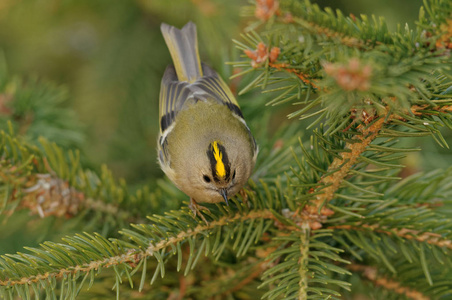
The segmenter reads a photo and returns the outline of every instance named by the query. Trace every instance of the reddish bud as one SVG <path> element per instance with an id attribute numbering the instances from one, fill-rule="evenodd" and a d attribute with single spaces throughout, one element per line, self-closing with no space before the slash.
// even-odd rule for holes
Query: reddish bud
<path id="1" fill-rule="evenodd" d="M 270 19 L 273 15 L 278 14 L 279 14 L 279 2 L 276 0 L 256 0 L 256 5 L 255 16 L 259 19 L 263 21 L 266 21 Z"/>
<path id="2" fill-rule="evenodd" d="M 357 58 L 353 58 L 349 60 L 348 64 L 339 64 L 325 63 L 323 66 L 326 74 L 334 78 L 338 85 L 343 89 L 347 91 L 355 91 L 353 90 L 365 91 L 369 89 L 370 85 L 370 78 L 372 74 L 372 69 L 370 65 L 363 65 Z"/>
<path id="3" fill-rule="evenodd" d="M 276 61 L 280 53 L 280 49 L 277 47 L 273 47 L 269 54 L 268 48 L 264 43 L 260 42 L 257 46 L 257 49 L 254 51 L 248 49 L 244 50 L 244 53 L 252 60 L 251 64 L 254 68 L 258 67 L 264 63 L 267 59 L 271 62 L 272 62 Z"/>

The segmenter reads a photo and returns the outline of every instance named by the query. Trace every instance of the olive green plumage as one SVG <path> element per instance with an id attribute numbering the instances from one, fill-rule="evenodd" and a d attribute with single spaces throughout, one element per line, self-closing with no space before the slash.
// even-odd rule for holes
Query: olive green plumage
<path id="1" fill-rule="evenodd" d="M 258 150 L 256 143 L 244 120 L 238 104 L 227 85 L 214 70 L 200 61 L 198 52 L 196 26 L 191 21 L 180 30 L 166 24 L 161 24 L 161 29 L 175 66 L 168 66 L 163 76 L 161 85 L 159 114 L 160 118 L 160 134 L 158 142 L 159 163 L 162 169 L 181 191 L 190 196 L 192 205 L 196 206 L 196 202 L 205 202 L 212 203 L 224 201 L 238 192 L 248 180 L 254 166 Z"/>

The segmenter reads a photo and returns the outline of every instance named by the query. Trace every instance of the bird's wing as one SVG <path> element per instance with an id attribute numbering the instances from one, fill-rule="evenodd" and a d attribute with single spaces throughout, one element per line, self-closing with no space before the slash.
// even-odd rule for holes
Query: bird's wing
<path id="1" fill-rule="evenodd" d="M 160 94 L 160 124 L 162 134 L 170 127 L 177 115 L 184 107 L 187 102 L 208 101 L 214 101 L 227 106 L 237 117 L 244 119 L 237 101 L 228 86 L 214 70 L 203 63 L 202 67 L 205 75 L 197 80 L 193 83 L 183 82 L 178 81 L 174 66 L 168 66 L 162 79 Z"/>
<path id="2" fill-rule="evenodd" d="M 178 81 L 175 69 L 173 66 L 168 66 L 165 71 L 164 75 L 162 79 L 160 91 L 159 108 L 159 112 L 161 133 L 163 133 L 170 127 L 174 120 L 177 114 L 183 107 L 186 101 L 191 98 L 192 91 L 188 87 L 191 85 L 187 82 Z"/>
<path id="3" fill-rule="evenodd" d="M 243 119 L 243 116 L 238 103 L 231 91 L 229 87 L 224 81 L 218 74 L 218 73 L 206 64 L 202 63 L 202 67 L 204 76 L 200 78 L 190 86 L 190 90 L 198 92 L 199 96 L 202 96 L 211 100 L 215 100 L 221 104 L 225 105 L 235 114 L 239 117 Z"/>

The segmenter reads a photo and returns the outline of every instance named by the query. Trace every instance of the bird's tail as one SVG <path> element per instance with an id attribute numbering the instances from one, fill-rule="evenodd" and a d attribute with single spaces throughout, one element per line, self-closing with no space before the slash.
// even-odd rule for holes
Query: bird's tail
<path id="1" fill-rule="evenodd" d="M 161 31 L 171 55 L 179 81 L 186 81 L 191 83 L 203 76 L 200 59 L 199 58 L 197 38 L 196 25 L 190 21 L 181 29 L 179 29 L 164 23 L 161 24 Z"/>

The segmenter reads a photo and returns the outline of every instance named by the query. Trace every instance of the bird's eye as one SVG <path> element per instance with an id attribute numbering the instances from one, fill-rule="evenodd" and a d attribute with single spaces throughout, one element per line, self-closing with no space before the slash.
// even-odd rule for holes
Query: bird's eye
<path id="1" fill-rule="evenodd" d="M 206 175 L 203 175 L 203 178 L 205 182 L 210 183 L 211 181 L 210 177 Z"/>
<path id="2" fill-rule="evenodd" d="M 233 173 L 232 179 L 235 179 L 236 173 L 235 169 Z"/>

